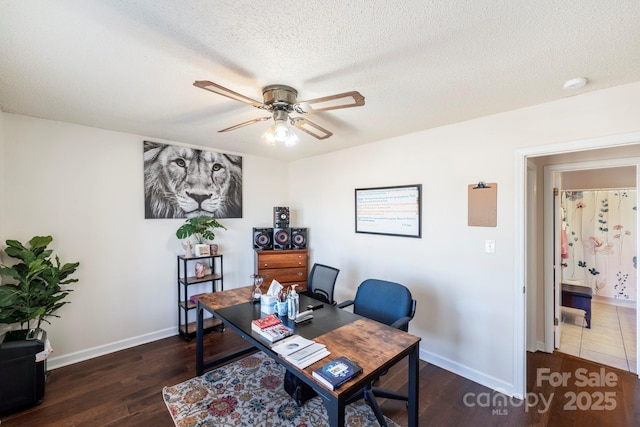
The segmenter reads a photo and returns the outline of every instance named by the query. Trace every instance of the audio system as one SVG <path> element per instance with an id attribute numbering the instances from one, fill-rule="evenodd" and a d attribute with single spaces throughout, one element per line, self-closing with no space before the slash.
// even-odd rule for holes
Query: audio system
<path id="1" fill-rule="evenodd" d="M 289 207 L 274 207 L 274 228 L 288 228 L 290 224 L 290 212 Z"/>
<path id="2" fill-rule="evenodd" d="M 253 245 L 254 249 L 263 250 L 269 250 L 273 248 L 273 228 L 253 228 Z"/>
<path id="3" fill-rule="evenodd" d="M 290 228 L 290 211 L 289 207 L 277 206 L 273 208 L 274 228 L 263 228 L 253 227 L 253 247 L 257 250 L 274 250 L 297 249 L 306 249 L 308 245 L 308 228 Z"/>
<path id="4" fill-rule="evenodd" d="M 291 249 L 303 249 L 307 248 L 307 228 L 291 228 Z"/>
<path id="5" fill-rule="evenodd" d="M 278 250 L 289 249 L 291 246 L 291 228 L 273 228 L 273 249 Z"/>

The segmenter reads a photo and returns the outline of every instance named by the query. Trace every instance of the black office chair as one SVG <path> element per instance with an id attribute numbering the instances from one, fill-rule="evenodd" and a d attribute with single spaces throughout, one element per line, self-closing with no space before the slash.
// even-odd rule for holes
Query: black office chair
<path id="1" fill-rule="evenodd" d="M 407 288 L 401 284 L 377 279 L 367 279 L 359 286 L 354 300 L 345 301 L 336 306 L 342 308 L 353 305 L 353 312 L 357 314 L 380 322 L 404 331 L 408 331 L 408 324 L 415 314 L 416 302 Z M 347 403 L 351 403 L 363 397 L 374 412 L 377 419 L 381 426 L 386 427 L 387 425 L 382 413 L 376 401 L 376 397 L 408 401 L 408 396 L 375 387 L 373 381 L 368 384 L 358 393 L 351 398 Z"/>
<path id="2" fill-rule="evenodd" d="M 315 263 L 312 268 L 307 283 L 307 295 L 326 303 L 334 305 L 336 304 L 333 298 L 335 283 L 340 270 L 336 268 L 321 264 Z"/>

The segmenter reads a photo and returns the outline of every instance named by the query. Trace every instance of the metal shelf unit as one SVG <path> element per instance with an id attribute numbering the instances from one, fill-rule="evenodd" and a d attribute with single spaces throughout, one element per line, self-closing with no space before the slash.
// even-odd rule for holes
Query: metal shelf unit
<path id="1" fill-rule="evenodd" d="M 189 291 L 189 287 L 197 284 L 210 282 L 211 287 L 210 292 L 224 291 L 223 278 L 223 254 L 217 254 L 215 255 L 186 257 L 182 255 L 177 256 L 177 276 L 178 298 L 178 328 L 180 336 L 188 340 L 195 336 L 196 326 L 195 321 L 189 322 L 188 315 L 189 311 L 196 308 L 194 296 L 199 295 Z M 194 267 L 197 262 L 203 263 L 207 270 L 203 277 L 190 276 L 188 268 L 192 264 Z M 220 325 L 222 323 L 212 318 L 205 321 L 206 331 Z"/>

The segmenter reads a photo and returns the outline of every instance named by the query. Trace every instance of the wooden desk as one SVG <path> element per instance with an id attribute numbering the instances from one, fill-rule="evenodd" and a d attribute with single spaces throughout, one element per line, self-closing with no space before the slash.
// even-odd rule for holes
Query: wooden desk
<path id="1" fill-rule="evenodd" d="M 238 356 L 258 348 L 310 386 L 321 396 L 327 409 L 331 427 L 344 427 L 346 401 L 366 384 L 406 356 L 408 356 L 408 414 L 409 426 L 418 427 L 418 354 L 420 338 L 399 330 L 327 304 L 314 312 L 314 319 L 297 325 L 284 321 L 294 329 L 295 333 L 326 345 L 331 355 L 302 370 L 291 365 L 288 361 L 271 350 L 270 345 L 251 331 L 251 320 L 262 316 L 259 305 L 248 302 L 252 286 L 207 294 L 199 297 L 197 307 L 196 354 L 196 375 L 202 375 L 204 370 L 224 363 Z M 204 361 L 204 319 L 203 314 L 205 310 L 209 312 L 248 341 L 252 346 L 213 360 Z M 326 389 L 312 378 L 312 371 L 336 357 L 343 355 L 349 357 L 363 367 L 363 372 L 335 390 Z M 300 306 L 304 307 L 315 300 L 300 294 Z"/>

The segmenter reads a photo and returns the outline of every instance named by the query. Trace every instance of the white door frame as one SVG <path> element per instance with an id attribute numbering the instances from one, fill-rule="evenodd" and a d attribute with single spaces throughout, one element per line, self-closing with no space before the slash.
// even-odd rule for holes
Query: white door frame
<path id="1" fill-rule="evenodd" d="M 544 166 L 544 190 L 543 215 L 544 219 L 543 234 L 543 265 L 552 267 L 544 268 L 543 275 L 544 279 L 543 284 L 544 316 L 543 320 L 545 328 L 544 333 L 545 338 L 544 345 L 546 352 L 552 352 L 560 346 L 560 319 L 558 315 L 560 309 L 561 289 L 560 285 L 562 276 L 559 234 L 561 225 L 560 204 L 560 191 L 562 187 L 561 175 L 555 166 Z M 555 193 L 555 189 L 560 190 Z"/>
<path id="2" fill-rule="evenodd" d="M 525 294 L 527 263 L 527 223 L 526 219 L 527 205 L 527 163 L 529 158 L 604 148 L 640 144 L 640 132 L 559 143 L 518 150 L 515 153 L 515 183 L 514 190 L 515 208 L 515 253 L 514 308 L 514 380 L 513 387 L 515 397 L 526 397 L 526 334 L 527 315 Z M 637 316 L 637 330 L 640 331 L 640 316 Z M 640 175 L 640 164 L 636 164 L 637 175 Z M 640 183 L 640 176 L 636 179 Z M 638 364 L 640 368 L 640 358 Z M 640 226 L 636 229 L 640 230 Z"/>
<path id="3" fill-rule="evenodd" d="M 536 221 L 529 221 L 526 229 L 527 251 L 526 283 L 538 283 L 538 255 L 537 241 L 538 229 Z M 538 305 L 538 293 L 535 289 L 531 292 L 525 292 L 526 306 L 526 312 L 525 321 L 527 325 L 526 344 L 527 351 L 534 352 L 537 350 L 537 325 L 535 313 Z M 527 218 L 536 218 L 539 204 L 538 203 L 537 166 L 533 161 L 527 160 L 527 177 L 526 214 Z"/>

